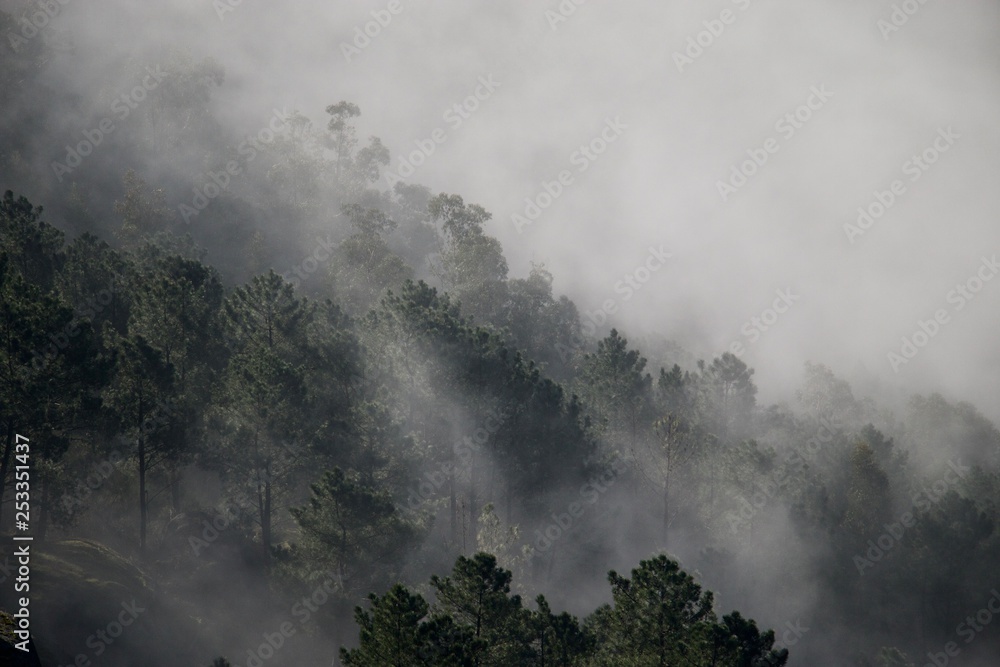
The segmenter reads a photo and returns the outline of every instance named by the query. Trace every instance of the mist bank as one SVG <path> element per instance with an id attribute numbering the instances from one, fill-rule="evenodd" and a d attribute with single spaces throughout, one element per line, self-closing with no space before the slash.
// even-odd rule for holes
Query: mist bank
<path id="1" fill-rule="evenodd" d="M 5 3 L 0 156 L 2 163 L 5 308 L 10 308 L 5 433 L 29 425 L 50 440 L 38 509 L 52 538 L 94 538 L 141 562 L 181 606 L 204 616 L 221 655 L 237 656 L 334 570 L 337 592 L 303 631 L 302 655 L 319 661 L 356 641 L 351 609 L 399 581 L 414 587 L 480 551 L 490 552 L 529 598 L 544 591 L 554 607 L 585 617 L 610 599 L 605 576 L 666 552 L 716 596 L 720 615 L 735 609 L 778 631 L 795 664 L 905 665 L 896 654 L 952 657 L 995 584 L 998 433 L 990 326 L 995 315 L 990 187 L 995 44 L 984 33 L 995 6 L 924 7 L 890 31 L 891 9 L 830 2 L 779 10 L 753 2 L 618 12 L 596 5 L 479 8 L 451 3 L 344 8 L 177 2 L 150 7 L 66 2 L 38 10 L 33 3 Z M 995 650 L 995 634 L 981 622 L 962 658 Z M 343 502 L 355 509 L 339 539 L 329 528 Z"/>

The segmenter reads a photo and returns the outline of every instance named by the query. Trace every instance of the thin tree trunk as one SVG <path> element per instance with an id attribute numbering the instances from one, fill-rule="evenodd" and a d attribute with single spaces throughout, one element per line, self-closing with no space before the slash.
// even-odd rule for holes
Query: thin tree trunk
<path id="1" fill-rule="evenodd" d="M 142 396 L 139 396 L 138 416 L 138 466 L 139 488 L 140 532 L 140 553 L 145 554 L 147 539 L 147 530 L 148 510 L 146 484 L 147 465 L 146 452 L 146 443 L 142 426 L 145 420 L 145 405 Z"/>
<path id="2" fill-rule="evenodd" d="M 49 484 L 46 480 L 41 485 L 41 501 L 39 505 L 39 519 L 38 530 L 36 537 L 39 542 L 44 541 L 47 533 L 50 513 L 49 508 Z"/>
<path id="3" fill-rule="evenodd" d="M 270 550 L 272 535 L 271 515 L 272 497 L 272 492 L 270 479 L 269 478 L 264 481 L 264 514 L 262 517 L 262 537 L 264 552 L 264 559 L 265 563 L 270 563 Z"/>
<path id="4" fill-rule="evenodd" d="M 476 484 L 476 477 L 475 454 L 473 454 L 470 472 L 469 507 L 470 524 L 469 536 L 473 545 L 477 545 L 478 531 L 478 502 Z"/>
<path id="5" fill-rule="evenodd" d="M 506 498 L 505 519 L 508 526 L 512 525 L 513 513 L 512 507 L 513 503 L 513 472 L 509 472 L 506 476 Z M 509 430 L 508 451 L 512 453 L 516 451 L 515 446 L 515 425 L 511 423 L 511 427 Z"/>
<path id="6" fill-rule="evenodd" d="M 346 591 L 346 573 L 345 564 L 347 548 L 346 525 L 341 524 L 341 542 L 337 560 L 338 576 L 342 591 Z"/>
<path id="7" fill-rule="evenodd" d="M 139 435 L 138 464 L 139 486 L 140 531 L 140 552 L 144 553 L 146 548 L 147 528 L 147 509 L 146 474 L 146 462 L 145 441 L 142 435 Z"/>
<path id="8" fill-rule="evenodd" d="M 669 513 L 670 509 L 669 502 L 669 479 L 664 481 L 663 496 L 663 539 L 664 543 L 663 548 L 666 549 L 669 547 L 669 529 L 670 517 Z"/>
<path id="9" fill-rule="evenodd" d="M 2 460 L 0 463 L 0 532 L 2 532 L 5 526 L 5 516 L 3 512 L 3 500 L 6 489 L 6 480 L 9 473 L 11 459 L 15 446 L 14 441 L 15 437 L 13 416 L 7 418 L 6 431 L 6 435 Z"/>
<path id="10" fill-rule="evenodd" d="M 455 479 L 456 473 L 458 468 L 454 453 L 452 456 L 453 469 L 449 476 L 450 496 L 450 522 L 451 544 L 457 544 L 457 532 L 458 528 L 457 524 L 458 516 L 457 497 Z"/>
<path id="11" fill-rule="evenodd" d="M 512 475 L 508 475 L 506 482 L 507 482 L 506 497 L 505 520 L 508 526 L 512 524 L 512 510 L 513 490 Z"/>
<path id="12" fill-rule="evenodd" d="M 171 498 L 171 506 L 175 514 L 179 514 L 181 510 L 181 498 L 180 479 L 181 477 L 176 465 L 171 464 L 167 472 L 169 481 Z"/>
<path id="13" fill-rule="evenodd" d="M 146 463 L 145 441 L 141 433 L 139 437 L 138 462 L 139 489 L 140 529 L 140 552 L 144 554 L 146 546 L 147 526 Z"/>
<path id="14" fill-rule="evenodd" d="M 260 518 L 261 532 L 262 545 L 266 543 L 266 537 L 267 533 L 264 494 L 263 482 L 261 481 L 258 472 L 257 490 L 258 514 Z"/>

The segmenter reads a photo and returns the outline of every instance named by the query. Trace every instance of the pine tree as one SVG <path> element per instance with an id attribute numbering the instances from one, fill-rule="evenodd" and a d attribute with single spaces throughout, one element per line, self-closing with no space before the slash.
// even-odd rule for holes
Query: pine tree
<path id="1" fill-rule="evenodd" d="M 287 490 L 291 478 L 306 465 L 304 434 L 306 401 L 305 363 L 309 358 L 307 350 L 307 328 L 315 313 L 314 305 L 294 296 L 293 289 L 272 271 L 235 290 L 223 305 L 223 330 L 229 341 L 230 356 L 222 377 L 222 388 L 217 394 L 213 423 L 222 443 L 217 462 L 233 493 L 239 495 L 246 489 L 254 500 L 257 519 L 260 526 L 262 557 L 269 562 L 274 536 L 274 518 L 283 493 Z"/>
<path id="2" fill-rule="evenodd" d="M 594 648 L 591 638 L 580 626 L 578 619 L 565 612 L 558 615 L 554 614 L 544 596 L 539 594 L 536 599 L 537 610 L 529 613 L 526 623 L 528 639 L 530 643 L 529 654 L 523 664 L 541 667 L 570 667 L 583 664 Z"/>
<path id="3" fill-rule="evenodd" d="M 633 570 L 630 579 L 611 571 L 608 576 L 612 589 L 613 604 L 600 607 L 588 621 L 588 625 L 596 635 L 599 647 L 597 664 L 632 666 L 656 665 L 664 667 L 678 663 L 697 663 L 710 649 L 712 629 L 716 622 L 711 592 L 702 592 L 700 586 L 672 560 L 661 555 L 649 560 L 641 561 L 638 568 Z"/>
<path id="4" fill-rule="evenodd" d="M 384 238 L 397 224 L 377 209 L 369 209 L 356 205 L 347 205 L 343 210 L 356 231 L 339 245 L 334 253 L 334 261 L 330 264 L 334 287 L 340 304 L 354 314 L 366 313 L 388 289 L 399 289 L 407 279 L 412 278 L 412 270 L 396 255 L 390 250 Z"/>
<path id="5" fill-rule="evenodd" d="M 441 256 L 441 277 L 446 287 L 462 304 L 464 309 L 478 324 L 500 326 L 504 319 L 504 312 L 507 301 L 507 284 L 508 266 L 498 240 L 483 233 L 483 225 L 493 217 L 480 206 L 474 204 L 466 205 L 461 196 L 441 194 L 431 200 L 428 206 L 432 219 L 441 221 L 446 241 L 444 250 Z"/>
<path id="6" fill-rule="evenodd" d="M 166 437 L 164 430 L 156 428 L 155 417 L 164 415 L 170 410 L 164 408 L 171 394 L 173 379 L 173 368 L 164 358 L 163 354 L 138 335 L 119 336 L 106 326 L 105 338 L 110 344 L 114 361 L 113 376 L 104 393 L 104 401 L 110 421 L 116 428 L 129 435 L 135 444 L 131 454 L 135 457 L 138 482 L 139 544 L 140 554 L 146 551 L 149 507 L 148 478 L 150 471 L 173 455 L 176 442 Z"/>
<path id="7" fill-rule="evenodd" d="M 304 570 L 332 572 L 340 582 L 347 597 L 382 587 L 399 575 L 407 554 L 421 534 L 419 526 L 403 517 L 386 491 L 362 483 L 354 475 L 337 468 L 325 473 L 319 481 L 311 486 L 311 495 L 306 505 L 292 509 L 291 513 L 301 530 L 301 542 L 296 549 Z"/>
<path id="8" fill-rule="evenodd" d="M 474 638 L 485 643 L 485 648 L 474 664 L 483 667 L 498 667 L 519 663 L 526 653 L 528 641 L 524 624 L 525 619 L 519 595 L 510 595 L 511 572 L 498 567 L 495 556 L 478 552 L 471 558 L 461 556 L 457 559 L 451 575 L 443 578 L 432 576 L 431 583 L 436 595 L 435 611 L 454 617 L 456 624 L 472 629 Z"/>
<path id="9" fill-rule="evenodd" d="M 419 595 L 410 593 L 404 585 L 396 584 L 384 596 L 370 594 L 370 611 L 359 607 L 355 611 L 355 619 L 360 629 L 360 647 L 352 650 L 340 649 L 345 667 L 473 667 L 475 656 L 482 650 L 482 644 L 474 639 L 470 628 L 456 626 L 451 617 L 439 615 L 428 618 L 429 604 Z"/>
<path id="10" fill-rule="evenodd" d="M 580 394 L 610 441 L 625 448 L 629 457 L 634 457 L 640 441 L 650 436 L 649 427 L 653 421 L 651 401 L 652 377 L 645 372 L 646 361 L 637 350 L 629 350 L 627 340 L 621 336 L 617 330 L 612 329 L 609 335 L 599 342 L 596 353 L 585 355 L 579 377 Z"/>

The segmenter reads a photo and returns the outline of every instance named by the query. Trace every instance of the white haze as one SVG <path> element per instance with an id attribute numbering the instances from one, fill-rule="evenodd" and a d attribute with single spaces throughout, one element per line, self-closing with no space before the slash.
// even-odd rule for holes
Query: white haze
<path id="1" fill-rule="evenodd" d="M 654 330 L 674 338 L 700 356 L 718 355 L 734 341 L 748 342 L 739 329 L 773 301 L 775 289 L 789 288 L 802 299 L 744 355 L 756 369 L 763 400 L 783 398 L 779 387 L 794 385 L 804 360 L 824 362 L 853 379 L 874 379 L 911 391 L 936 389 L 1000 417 L 990 397 L 1000 390 L 996 344 L 1000 283 L 990 284 L 896 375 L 886 356 L 946 301 L 948 291 L 974 274 L 982 257 L 1000 249 L 998 170 L 1000 131 L 995 123 L 1000 91 L 995 30 L 1000 13 L 997 2 L 929 3 L 885 41 L 875 22 L 889 16 L 891 3 L 754 1 L 744 10 L 732 2 L 584 4 L 552 31 L 546 13 L 559 4 L 411 3 L 349 63 L 340 48 L 381 4 L 270 6 L 249 0 L 220 21 L 206 2 L 186 5 L 187 25 L 205 33 L 181 36 L 218 57 L 230 77 L 219 99 L 240 115 L 265 114 L 272 101 L 296 107 L 318 121 L 325 105 L 343 98 L 356 102 L 363 111 L 362 131 L 380 136 L 393 153 L 393 167 L 437 126 L 446 129 L 449 138 L 410 179 L 481 204 L 495 215 L 488 231 L 500 239 L 516 276 L 541 260 L 556 274 L 556 289 L 570 295 L 583 310 L 596 310 L 607 297 L 622 303 L 611 323 L 628 331 Z M 834 95 L 725 205 L 715 188 L 731 167 L 773 135 L 775 121 L 805 102 L 813 85 L 825 85 Z M 895 178 L 904 179 L 908 192 L 852 246 L 842 227 Z M 674 260 L 627 303 L 613 291 L 615 282 L 644 262 L 649 244 L 669 247 Z M 574 172 L 574 184 L 520 235 L 510 218 L 564 168 Z M 679 73 L 671 55 L 727 7 L 737 18 L 701 57 Z M 583 175 L 568 162 L 571 154 L 616 115 L 629 128 Z M 900 172 L 903 162 L 932 143 L 938 128 L 951 126 L 962 138 L 914 184 Z M 441 115 L 491 73 L 502 86 L 460 127 L 452 130 Z"/>
<path id="2" fill-rule="evenodd" d="M 1000 248 L 998 170 L 1000 134 L 995 121 L 1000 94 L 997 2 L 927 3 L 900 29 L 884 39 L 876 21 L 890 17 L 892 3 L 844 2 L 585 3 L 552 29 L 550 20 L 560 3 L 401 2 L 402 11 L 360 52 L 345 58 L 342 46 L 387 3 L 275 3 L 247 0 L 220 17 L 212 2 L 179 0 L 169 5 L 138 9 L 128 3 L 70 4 L 59 19 L 80 45 L 115 52 L 175 45 L 197 57 L 213 55 L 226 70 L 226 83 L 214 94 L 219 116 L 248 131 L 261 127 L 275 106 L 296 108 L 321 125 L 326 105 L 346 98 L 362 108 L 359 136 L 378 135 L 393 153 L 392 169 L 437 127 L 449 137 L 408 180 L 479 203 L 495 215 L 487 230 L 501 241 L 515 277 L 541 261 L 555 274 L 557 291 L 569 294 L 583 311 L 595 311 L 610 297 L 621 306 L 609 323 L 633 335 L 653 331 L 676 340 L 699 357 L 715 357 L 736 341 L 747 344 L 743 359 L 756 368 L 762 401 L 782 400 L 799 381 L 803 360 L 825 363 L 867 392 L 940 391 L 953 400 L 970 400 L 995 420 L 1000 411 L 988 398 L 1000 392 L 1000 354 L 994 340 L 1000 309 L 1000 281 L 990 283 L 896 374 L 886 358 L 938 308 L 954 309 L 945 296 Z M 898 177 L 908 190 L 865 234 L 850 244 L 843 227 Z M 673 253 L 672 261 L 627 302 L 613 287 L 646 259 L 648 246 L 662 244 Z M 781 149 L 724 204 L 716 185 L 771 136 Z M 575 182 L 521 234 L 510 218 L 565 168 Z M 961 137 L 915 184 L 900 170 L 905 160 L 932 144 L 938 129 L 950 127 Z M 570 162 L 571 154 L 616 116 L 629 128 L 582 174 Z M 699 58 L 679 72 L 672 56 L 725 9 L 736 18 Z M 776 290 L 788 288 L 801 299 L 753 344 L 740 332 L 744 324 L 770 306 Z M 807 101 L 812 86 L 825 86 L 834 95 L 787 141 L 774 129 L 775 121 Z M 491 74 L 501 85 L 459 128 L 451 128 L 442 115 Z"/>
<path id="3" fill-rule="evenodd" d="M 1000 420 L 999 279 L 991 282 L 896 374 L 886 358 L 936 310 L 947 308 L 947 292 L 977 273 L 982 257 L 1000 253 L 1000 130 L 996 121 L 1000 97 L 1000 1 L 928 2 L 886 41 L 875 24 L 890 15 L 892 2 L 847 0 L 584 3 L 552 31 L 546 11 L 558 11 L 559 2 L 401 2 L 403 10 L 349 63 L 340 46 L 389 2 L 273 2 L 246 0 L 220 18 L 209 0 L 177 0 L 145 6 L 114 0 L 68 3 L 54 27 L 70 29 L 81 53 L 155 52 L 172 45 L 198 59 L 212 55 L 226 70 L 226 81 L 213 95 L 216 116 L 240 134 L 262 128 L 276 107 L 300 110 L 317 125 L 325 124 L 325 106 L 345 99 L 359 105 L 358 136 L 378 135 L 392 153 L 391 171 L 438 127 L 449 137 L 407 181 L 457 195 L 494 213 L 486 231 L 501 241 L 515 278 L 540 261 L 555 275 L 555 290 L 570 296 L 584 314 L 615 298 L 619 309 L 608 321 L 632 338 L 653 333 L 676 341 L 698 358 L 712 359 L 741 341 L 764 404 L 793 397 L 806 360 L 826 364 L 858 390 L 887 403 L 911 393 L 939 391 L 951 400 L 969 400 L 993 420 Z M 782 609 L 749 593 L 750 609 L 776 624 L 817 603 L 815 589 L 767 558 L 772 551 L 746 551 L 743 566 L 767 592 L 795 585 L 795 599 Z M 715 184 L 772 136 L 782 148 L 725 204 Z M 905 181 L 907 193 L 851 245 L 843 228 L 895 178 Z M 53 82 L 72 71 L 81 93 L 118 85 L 123 76 L 56 52 Z M 521 234 L 510 219 L 563 170 L 571 170 L 575 182 Z M 672 56 L 726 8 L 736 18 L 704 53 L 680 73 Z M 664 245 L 673 256 L 630 301 L 615 292 L 615 283 L 645 262 L 649 247 Z M 914 184 L 901 172 L 903 163 L 932 144 L 939 129 L 951 127 L 961 138 Z M 569 156 L 616 117 L 628 128 L 582 175 Z M 825 86 L 834 95 L 787 141 L 774 129 L 775 121 L 804 103 L 813 87 Z M 787 288 L 801 299 L 752 345 L 740 329 Z M 491 75 L 501 87 L 455 130 L 442 115 Z M 760 530 L 803 563 L 814 547 L 793 539 L 784 515 L 774 512 Z M 603 582 L 572 589 L 583 609 L 607 593 Z M 637 561 L 630 545 L 613 566 L 625 570 Z M 66 125 L 89 128 L 90 118 L 71 118 Z M 40 152 L 60 157 L 56 145 Z M 840 637 L 830 632 L 831 652 Z"/>

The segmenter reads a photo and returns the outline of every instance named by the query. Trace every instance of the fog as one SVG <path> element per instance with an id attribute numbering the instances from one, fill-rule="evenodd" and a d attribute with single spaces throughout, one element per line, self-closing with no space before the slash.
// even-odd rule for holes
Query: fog
<path id="1" fill-rule="evenodd" d="M 222 12 L 207 2 L 179 2 L 139 10 L 128 2 L 68 7 L 61 21 L 85 49 L 131 52 L 167 43 L 218 59 L 227 78 L 212 100 L 219 117 L 253 130 L 276 105 L 300 110 L 317 123 L 325 106 L 343 98 L 362 108 L 359 136 L 377 134 L 392 153 L 392 170 L 438 127 L 448 137 L 407 180 L 478 203 L 495 215 L 486 230 L 501 241 L 514 275 L 524 275 L 532 262 L 544 262 L 556 278 L 555 287 L 592 313 L 614 294 L 614 284 L 642 263 L 649 245 L 666 244 L 674 259 L 612 316 L 614 325 L 633 331 L 658 331 L 705 357 L 747 339 L 740 328 L 771 305 L 775 289 L 789 288 L 802 299 L 748 348 L 744 358 L 757 369 L 765 400 L 780 400 L 806 359 L 827 364 L 854 380 L 938 391 L 979 404 L 993 419 L 1000 416 L 994 403 L 974 400 L 1000 391 L 994 345 L 999 297 L 992 282 L 911 361 L 894 372 L 886 356 L 940 307 L 949 309 L 948 291 L 969 279 L 998 246 L 996 171 L 1000 133 L 994 121 L 1000 92 L 994 34 L 1000 8 L 995 2 L 925 5 L 895 32 L 876 25 L 891 18 L 892 3 L 809 2 L 786 6 L 761 2 L 582 4 L 566 17 L 555 3 L 494 6 L 458 2 L 404 3 L 362 51 L 352 41 L 381 5 L 270 4 L 248 1 Z M 520 233 L 511 219 L 565 168 L 574 174 L 573 184 Z M 770 137 L 780 148 L 724 203 L 717 184 Z M 581 174 L 569 158 L 616 116 L 628 129 Z M 852 243 L 845 228 L 898 178 L 906 193 Z M 933 145 L 939 128 L 951 128 L 961 138 L 918 178 L 903 173 L 904 163 Z M 734 20 L 690 63 L 673 58 L 727 8 Z M 500 84 L 457 128 L 443 116 L 491 75 Z M 832 96 L 793 134 L 774 125 L 808 101 L 813 86 L 824 86 Z"/>
<path id="2" fill-rule="evenodd" d="M 296 109 L 319 124 L 324 106 L 346 98 L 361 107 L 359 136 L 378 135 L 392 153 L 391 171 L 438 127 L 447 136 L 406 181 L 461 195 L 494 213 L 486 230 L 501 241 L 514 275 L 524 275 L 532 262 L 543 262 L 555 275 L 555 289 L 572 297 L 583 311 L 597 311 L 623 275 L 642 265 L 650 245 L 666 244 L 674 258 L 615 313 L 612 324 L 631 331 L 659 331 L 704 357 L 748 340 L 740 328 L 771 305 L 775 289 L 788 288 L 801 299 L 745 351 L 769 400 L 780 400 L 806 359 L 827 364 L 853 379 L 938 390 L 962 401 L 998 391 L 996 346 L 990 346 L 998 311 L 992 282 L 911 361 L 893 370 L 886 357 L 939 308 L 952 309 L 947 293 L 970 278 L 998 246 L 996 173 L 998 132 L 994 119 L 1000 88 L 995 64 L 1000 48 L 992 37 L 1000 9 L 995 2 L 925 5 L 895 32 L 876 25 L 891 18 L 892 6 L 857 2 L 808 2 L 789 7 L 763 2 L 596 4 L 551 3 L 497 7 L 455 2 L 408 3 L 360 50 L 353 41 L 380 6 L 303 3 L 278 6 L 249 1 L 233 7 L 205 2 L 176 2 L 139 9 L 130 3 L 68 4 L 51 28 L 69 30 L 79 51 L 90 55 L 145 52 L 169 45 L 193 55 L 214 57 L 225 70 L 226 83 L 213 94 L 213 112 L 250 133 L 278 106 Z M 573 184 L 520 233 L 512 219 L 563 170 L 572 171 Z M 724 203 L 717 185 L 771 137 L 779 149 Z M 582 174 L 570 160 L 575 150 L 596 138 L 609 117 L 628 127 Z M 906 190 L 886 213 L 852 240 L 845 228 L 898 178 Z M 903 164 L 932 146 L 940 128 L 952 128 L 959 139 L 916 179 Z M 726 9 L 732 22 L 691 62 L 675 58 Z M 55 56 L 83 89 L 107 84 L 107 72 L 76 59 Z M 815 85 L 831 94 L 799 129 L 775 124 L 807 102 Z M 444 115 L 492 75 L 498 87 L 465 118 Z M 998 418 L 994 403 L 979 406 Z"/>
<path id="3" fill-rule="evenodd" d="M 82 229 L 56 200 L 67 197 L 70 181 L 58 182 L 49 163 L 65 159 L 65 145 L 108 113 L 109 101 L 136 85 L 138 70 L 120 71 L 123 60 L 146 64 L 178 53 L 194 62 L 210 56 L 224 71 L 224 82 L 212 90 L 206 109 L 233 143 L 266 127 L 275 110 L 299 111 L 321 129 L 327 106 L 345 100 L 358 104 L 358 146 L 377 135 L 392 155 L 375 188 L 390 188 L 389 172 L 435 193 L 455 193 L 493 213 L 483 230 L 500 241 L 513 278 L 523 278 L 539 263 L 552 273 L 554 293 L 567 295 L 600 335 L 615 327 L 633 340 L 673 341 L 692 361 L 734 352 L 755 371 L 758 405 L 795 404 L 805 362 L 822 363 L 851 384 L 856 398 L 872 398 L 901 418 L 910 394 L 939 392 L 950 402 L 968 401 L 992 421 L 1000 420 L 1000 348 L 995 343 L 1000 320 L 1000 264 L 999 188 L 1000 2 L 902 2 L 915 10 L 910 16 L 888 1 L 829 0 L 789 3 L 747 0 L 659 3 L 394 1 L 355 3 L 175 0 L 146 4 L 105 0 L 66 3 L 42 34 L 53 49 L 41 79 L 66 106 L 32 109 L 30 99 L 12 107 L 18 123 L 38 116 L 25 150 L 30 167 L 8 174 L 6 183 L 52 211 L 48 221 Z M 726 609 L 739 608 L 768 628 L 815 617 L 822 593 L 803 564 L 830 561 L 828 544 L 807 542 L 777 501 L 754 525 L 752 543 L 734 546 L 745 581 L 704 555 L 696 534 L 679 525 L 669 550 L 699 572 Z M 193 152 L 160 161 L 155 136 L 147 147 L 95 155 L 83 167 L 108 172 L 107 188 L 129 167 L 163 190 L 171 210 L 191 201 L 190 183 L 211 166 Z M 640 536 L 656 522 L 648 513 L 602 510 L 634 501 L 616 487 L 595 506 L 595 524 L 624 540 L 601 545 L 608 559 L 589 569 L 628 571 L 655 541 Z M 553 602 L 582 615 L 607 599 L 601 579 L 576 583 L 570 566 L 551 578 L 574 595 L 552 593 Z M 208 263 L 238 264 L 212 244 L 228 232 L 207 228 L 204 213 L 186 225 L 196 240 L 209 246 Z M 308 252 L 311 236 L 285 236 L 276 219 L 271 230 L 287 263 Z M 914 440 L 912 459 L 923 474 L 935 475 L 947 457 Z M 853 631 L 824 626 L 809 658 L 834 651 Z M 892 419 L 879 415 L 843 425 L 842 441 L 868 420 L 892 433 Z M 655 380 L 660 365 L 684 360 L 643 348 Z M 2 2 L 8 13 L 33 3 Z M 859 208 L 869 211 L 871 223 L 859 224 Z"/>

